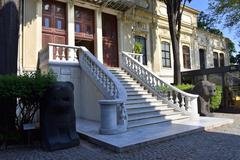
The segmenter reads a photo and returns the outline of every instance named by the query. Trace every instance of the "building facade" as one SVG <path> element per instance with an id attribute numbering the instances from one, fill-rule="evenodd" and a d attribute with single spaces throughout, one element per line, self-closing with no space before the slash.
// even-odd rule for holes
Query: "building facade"
<path id="1" fill-rule="evenodd" d="M 133 52 L 135 42 L 139 42 L 142 44 L 143 64 L 153 71 L 169 83 L 173 83 L 173 67 L 174 63 L 167 17 L 166 7 L 163 2 L 157 1 L 144 0 L 136 2 L 128 0 L 124 3 L 121 1 L 117 2 L 113 0 L 107 2 L 99 0 L 95 1 L 87 0 L 21 0 L 19 4 L 20 21 L 21 23 L 19 35 L 19 72 L 36 70 L 38 59 L 38 52 L 44 48 L 50 43 L 65 44 L 73 46 L 86 46 L 97 58 L 101 62 L 107 66 L 116 67 L 119 65 L 119 53 L 122 51 Z M 213 35 L 197 29 L 197 15 L 199 12 L 191 8 L 186 7 L 183 13 L 182 20 L 182 27 L 180 45 L 180 62 L 182 71 L 204 68 L 216 67 L 229 64 L 229 57 L 227 53 L 224 38 Z"/>

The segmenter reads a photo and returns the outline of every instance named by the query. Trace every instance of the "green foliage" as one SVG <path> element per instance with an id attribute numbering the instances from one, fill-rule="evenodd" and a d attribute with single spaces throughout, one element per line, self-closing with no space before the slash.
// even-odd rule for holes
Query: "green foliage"
<path id="1" fill-rule="evenodd" d="M 177 85 L 176 87 L 181 90 L 186 91 L 187 91 L 193 88 L 195 86 L 191 84 L 180 84 L 182 85 Z"/>
<path id="2" fill-rule="evenodd" d="M 223 23 L 225 27 L 235 27 L 237 31 L 237 32 L 240 36 L 240 1 L 238 0 L 210 0 L 209 3 L 209 8 L 211 12 L 212 16 L 216 18 L 217 22 L 221 22 Z"/>
<path id="3" fill-rule="evenodd" d="M 17 108 L 18 112 L 16 119 L 17 123 L 16 125 L 21 129 L 23 123 L 29 123 L 33 121 L 34 116 L 36 112 L 39 108 L 39 103 L 41 98 L 43 94 L 49 86 L 53 84 L 56 80 L 55 76 L 51 73 L 49 73 L 45 75 L 41 74 L 39 70 L 34 73 L 21 75 L 20 76 L 12 75 L 8 75 L 0 76 L 0 99 L 11 99 L 14 101 L 18 100 L 17 101 Z"/>
<path id="4" fill-rule="evenodd" d="M 223 34 L 220 30 L 215 28 L 215 23 L 216 19 L 207 14 L 203 13 L 205 12 L 200 12 L 200 14 L 198 16 L 197 20 L 198 28 L 202 29 L 210 33 L 217 34 L 215 35 L 223 36 Z"/>
<path id="5" fill-rule="evenodd" d="M 218 109 L 220 106 L 222 98 L 222 86 L 217 85 L 216 88 L 216 95 L 212 97 L 211 98 L 211 109 L 214 110 Z M 190 90 L 195 86 L 191 84 L 180 84 L 182 85 L 177 85 L 176 87 L 181 90 L 188 92 Z"/>
<path id="6" fill-rule="evenodd" d="M 214 110 L 218 109 L 220 106 L 222 98 L 222 86 L 217 85 L 216 88 L 216 95 L 212 97 L 211 98 L 211 109 Z"/>
<path id="7" fill-rule="evenodd" d="M 169 92 L 169 87 L 166 85 L 160 85 L 162 86 L 157 86 L 157 90 L 161 93 L 165 94 Z"/>
<path id="8" fill-rule="evenodd" d="M 134 47 L 134 52 L 140 54 L 142 51 L 143 47 L 141 43 L 139 42 L 135 42 Z"/>
<path id="9" fill-rule="evenodd" d="M 234 56 L 232 54 L 230 57 L 230 62 L 234 64 L 235 63 L 240 63 L 240 51 L 238 54 Z"/>

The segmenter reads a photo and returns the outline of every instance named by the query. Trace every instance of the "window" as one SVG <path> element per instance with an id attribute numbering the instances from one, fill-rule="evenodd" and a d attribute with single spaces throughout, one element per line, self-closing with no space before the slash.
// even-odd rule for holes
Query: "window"
<path id="1" fill-rule="evenodd" d="M 62 25 L 62 21 L 61 20 L 57 20 L 56 23 L 56 28 L 59 29 L 63 29 Z"/>
<path id="2" fill-rule="evenodd" d="M 190 50 L 188 46 L 183 46 L 182 50 L 183 48 L 183 58 L 184 68 L 186 68 L 190 69 L 191 68 L 190 55 Z"/>
<path id="3" fill-rule="evenodd" d="M 214 62 L 214 66 L 215 68 L 219 67 L 219 63 L 218 60 L 219 62 L 218 57 L 218 53 L 217 52 L 213 52 Z"/>
<path id="4" fill-rule="evenodd" d="M 163 67 L 167 67 L 171 68 L 171 61 L 170 48 L 170 44 L 167 42 L 162 42 L 161 47 L 162 45 L 162 65 Z"/>
<path id="5" fill-rule="evenodd" d="M 75 32 L 81 32 L 81 27 L 79 23 L 76 23 L 75 26 Z"/>
<path id="6" fill-rule="evenodd" d="M 224 54 L 222 53 L 220 53 L 220 67 L 224 67 Z"/>
<path id="7" fill-rule="evenodd" d="M 147 59 L 146 44 L 146 38 L 141 36 L 136 35 L 134 38 L 135 38 L 135 42 L 140 42 L 138 43 L 142 44 L 142 51 L 141 54 L 143 55 L 142 59 L 143 57 L 142 61 L 143 65 L 147 65 Z"/>
<path id="8" fill-rule="evenodd" d="M 43 26 L 47 28 L 50 28 L 50 18 L 48 17 L 44 17 L 44 19 Z"/>

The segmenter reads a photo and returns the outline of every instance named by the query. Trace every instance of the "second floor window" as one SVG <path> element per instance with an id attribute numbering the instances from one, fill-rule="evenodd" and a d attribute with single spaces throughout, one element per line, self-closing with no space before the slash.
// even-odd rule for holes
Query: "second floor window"
<path id="1" fill-rule="evenodd" d="M 222 53 L 220 53 L 220 67 L 224 67 L 224 54 Z"/>
<path id="2" fill-rule="evenodd" d="M 163 42 L 161 43 L 162 51 L 162 66 L 165 67 L 171 68 L 171 59 L 170 48 L 170 44 L 167 42 Z"/>
<path id="3" fill-rule="evenodd" d="M 190 69 L 191 68 L 190 55 L 190 50 L 188 46 L 183 46 L 182 50 L 183 48 L 183 58 L 184 68 L 186 68 Z"/>
<path id="4" fill-rule="evenodd" d="M 219 67 L 219 63 L 218 60 L 219 62 L 218 57 L 218 53 L 217 52 L 213 52 L 214 62 L 214 66 L 215 68 Z"/>

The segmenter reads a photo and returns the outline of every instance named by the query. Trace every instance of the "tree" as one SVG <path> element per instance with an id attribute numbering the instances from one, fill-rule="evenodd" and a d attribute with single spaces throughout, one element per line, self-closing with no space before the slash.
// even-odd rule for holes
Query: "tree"
<path id="1" fill-rule="evenodd" d="M 167 7 L 167 11 L 169 27 L 172 44 L 173 55 L 174 59 L 174 84 L 176 85 L 181 84 L 181 80 L 180 63 L 179 44 L 181 29 L 181 20 L 183 11 L 185 7 L 186 2 L 191 2 L 191 0 L 163 0 Z"/>
<path id="2" fill-rule="evenodd" d="M 198 28 L 202 29 L 208 32 L 218 35 L 223 36 L 223 34 L 219 29 L 215 28 L 215 23 L 216 19 L 212 17 L 208 14 L 203 13 L 205 12 L 200 12 L 200 13 L 197 18 L 197 22 Z"/>
<path id="3" fill-rule="evenodd" d="M 213 18 L 214 16 L 218 22 L 223 22 L 224 26 L 232 28 L 232 27 L 236 28 L 238 34 L 240 35 L 240 1 L 238 0 L 210 0 L 209 4 L 209 8 L 211 12 Z"/>
<path id="4" fill-rule="evenodd" d="M 200 12 L 197 19 L 198 28 L 202 29 L 210 33 L 212 33 L 223 37 L 223 34 L 219 29 L 215 28 L 215 24 L 216 20 L 215 18 L 208 14 L 203 13 L 205 12 Z M 230 38 L 225 38 L 226 46 L 228 52 L 230 57 L 230 63 L 236 63 L 237 61 L 237 57 L 236 57 L 232 54 L 236 53 L 235 45 Z"/>

